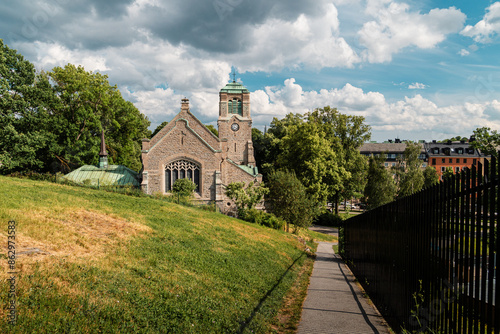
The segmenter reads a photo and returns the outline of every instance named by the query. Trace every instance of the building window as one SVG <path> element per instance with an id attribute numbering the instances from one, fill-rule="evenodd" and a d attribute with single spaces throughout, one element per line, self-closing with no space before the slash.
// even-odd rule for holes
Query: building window
<path id="1" fill-rule="evenodd" d="M 449 163 L 453 163 L 453 159 L 451 158 L 449 158 Z"/>
<path id="2" fill-rule="evenodd" d="M 237 114 L 242 115 L 242 102 L 239 100 L 235 98 L 233 100 L 229 100 L 228 103 L 228 113 L 231 114 Z"/>
<path id="3" fill-rule="evenodd" d="M 463 160 L 463 163 L 467 163 L 467 159 L 465 157 Z"/>
<path id="4" fill-rule="evenodd" d="M 172 190 L 172 187 L 176 180 L 186 178 L 192 180 L 196 185 L 196 192 L 200 192 L 200 166 L 190 161 L 184 160 L 177 160 L 167 165 L 165 169 L 165 191 L 169 191 Z"/>
<path id="5" fill-rule="evenodd" d="M 436 159 L 434 158 L 432 158 L 432 164 L 435 165 L 436 165 Z"/>
<path id="6" fill-rule="evenodd" d="M 445 164 L 443 163 L 445 163 L 445 159 L 443 158 L 441 161 L 441 163 Z"/>
<path id="7" fill-rule="evenodd" d="M 476 165 L 476 159 L 473 159 L 473 165 Z"/>
<path id="8" fill-rule="evenodd" d="M 425 168 L 427 167 L 427 163 L 423 162 L 425 163 L 422 163 L 422 167 Z"/>
<path id="9" fill-rule="evenodd" d="M 445 166 L 441 167 L 441 171 L 442 173 L 445 172 L 445 167 L 443 167 Z"/>
<path id="10" fill-rule="evenodd" d="M 456 173 L 460 172 L 460 167 L 455 167 L 455 171 Z"/>
<path id="11" fill-rule="evenodd" d="M 456 163 L 460 163 L 460 159 L 458 157 L 456 160 Z"/>
<path id="12" fill-rule="evenodd" d="M 389 165 L 388 161 L 387 163 L 386 161 L 384 164 L 385 167 L 388 167 Z"/>

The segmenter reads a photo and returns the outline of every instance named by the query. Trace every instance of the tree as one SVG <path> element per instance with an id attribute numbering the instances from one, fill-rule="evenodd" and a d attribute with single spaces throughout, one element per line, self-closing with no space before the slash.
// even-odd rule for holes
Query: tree
<path id="1" fill-rule="evenodd" d="M 469 144 L 474 148 L 479 150 L 486 155 L 495 156 L 493 157 L 498 157 L 498 149 L 500 145 L 500 134 L 496 130 L 492 130 L 488 127 L 477 128 L 477 129 L 473 131 L 474 135 L 474 140 Z"/>
<path id="2" fill-rule="evenodd" d="M 270 190 L 262 184 L 256 184 L 253 182 L 249 182 L 248 186 L 245 187 L 245 182 L 233 182 L 226 187 L 225 194 L 234 201 L 238 209 L 238 214 L 241 215 L 242 211 L 245 210 L 254 208 L 256 204 L 260 203 L 264 197 Z"/>
<path id="3" fill-rule="evenodd" d="M 309 195 L 306 188 L 297 177 L 294 172 L 283 171 L 281 170 L 273 172 L 269 175 L 269 179 L 268 183 L 269 191 L 268 201 L 271 206 L 271 211 L 277 216 L 285 220 L 287 224 L 287 231 L 289 231 L 289 225 L 293 223 L 296 232 L 300 228 L 306 228 L 311 225 L 313 218 L 318 215 L 319 211 L 317 202 Z"/>
<path id="4" fill-rule="evenodd" d="M 151 135 L 151 139 L 152 138 L 165 127 L 168 123 L 169 122 L 165 121 L 163 122 L 159 125 L 156 128 Z"/>
<path id="5" fill-rule="evenodd" d="M 403 156 L 404 156 L 403 160 L 399 162 L 399 166 L 396 167 L 396 171 L 398 182 L 398 197 L 405 197 L 421 190 L 424 184 L 424 176 L 421 168 L 422 164 L 422 160 L 419 158 L 421 150 L 421 146 L 417 143 L 407 142 Z"/>
<path id="6" fill-rule="evenodd" d="M 342 181 L 348 175 L 339 162 L 340 158 L 334 148 L 338 139 L 332 138 L 327 138 L 321 126 L 312 122 L 302 122 L 297 125 L 292 126 L 288 129 L 288 133 L 281 141 L 280 145 L 282 150 L 277 159 L 277 166 L 294 172 L 297 177 L 306 188 L 309 195 L 313 197 L 315 201 L 326 204 L 330 194 L 338 192 L 341 188 Z"/>
<path id="7" fill-rule="evenodd" d="M 311 113 L 307 114 L 307 118 L 309 122 L 313 122 L 323 127 L 325 135 L 328 139 L 338 156 L 339 166 L 346 172 L 343 176 L 343 179 L 336 191 L 332 192 L 328 199 L 335 204 L 335 211 L 338 215 L 338 203 L 343 200 L 357 196 L 363 191 L 366 178 L 366 158 L 360 154 L 359 148 L 371 138 L 370 127 L 363 122 L 365 117 L 341 114 L 337 109 L 326 106 L 326 107 L 317 109 Z"/>
<path id="8" fill-rule="evenodd" d="M 11 49 L 0 40 L 0 173 L 5 174 L 17 171 L 28 170 L 42 171 L 48 168 L 50 152 L 50 145 L 54 138 L 50 116 L 47 106 L 54 97 L 49 82 L 42 77 L 36 75 L 34 66 L 15 50 Z"/>
<path id="9" fill-rule="evenodd" d="M 58 159 L 67 165 L 76 166 L 87 164 L 94 164 L 98 163 L 99 141 L 99 134 L 104 129 L 106 137 L 107 148 L 110 155 L 110 163 L 122 164 L 137 171 L 143 166 L 140 161 L 141 139 L 151 136 L 148 127 L 151 122 L 131 103 L 124 100 L 116 86 L 110 86 L 106 76 L 99 73 L 86 72 L 83 67 L 69 64 L 63 68 L 57 67 L 47 74 L 54 83 L 53 89 L 58 98 L 58 103 L 53 110 L 54 116 L 57 120 L 54 130 L 58 136 L 58 146 L 56 150 Z"/>
<path id="10" fill-rule="evenodd" d="M 371 156 L 369 159 L 369 163 L 367 175 L 367 182 L 364 191 L 364 196 L 369 209 L 372 209 L 390 202 L 394 200 L 396 193 L 396 185 L 390 172 L 384 166 L 384 156 L 376 157 Z"/>
<path id="11" fill-rule="evenodd" d="M 442 178 L 443 180 L 451 178 L 455 173 L 456 172 L 454 172 L 452 167 L 446 167 L 445 171 L 442 174 Z"/>
<path id="12" fill-rule="evenodd" d="M 432 186 L 438 183 L 439 181 L 439 176 L 435 168 L 430 166 L 428 166 L 424 169 L 423 173 L 424 179 L 424 183 L 423 188 L 427 188 Z"/>
<path id="13" fill-rule="evenodd" d="M 213 125 L 209 124 L 210 125 L 206 125 L 207 128 L 217 137 L 218 137 L 218 131 Z"/>

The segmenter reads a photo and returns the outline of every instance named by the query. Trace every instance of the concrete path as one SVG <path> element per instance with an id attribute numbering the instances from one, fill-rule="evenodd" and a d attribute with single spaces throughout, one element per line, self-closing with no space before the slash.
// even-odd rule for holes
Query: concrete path
<path id="1" fill-rule="evenodd" d="M 338 256 L 334 254 L 331 242 L 319 242 L 312 274 L 298 329 L 298 334 L 329 333 L 347 333 L 351 334 L 374 333 L 390 333 L 385 321 L 373 307 L 369 305 L 367 299 L 363 297 L 359 288 L 354 281 L 354 277 L 346 266 Z"/>

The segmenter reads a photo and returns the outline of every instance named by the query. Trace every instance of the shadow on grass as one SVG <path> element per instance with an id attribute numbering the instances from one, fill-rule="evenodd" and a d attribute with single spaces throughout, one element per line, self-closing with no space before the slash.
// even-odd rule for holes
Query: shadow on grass
<path id="1" fill-rule="evenodd" d="M 303 252 L 300 256 L 295 259 L 294 261 L 287 269 L 282 275 L 272 288 L 262 297 L 258 304 L 254 309 L 249 317 L 242 322 L 239 329 L 237 333 L 243 333 L 244 331 L 249 325 L 253 319 L 267 299 L 280 284 L 284 278 L 297 262 L 298 261 L 305 255 L 309 257 L 314 257 L 314 255 L 309 255 L 308 256 L 306 252 Z"/>

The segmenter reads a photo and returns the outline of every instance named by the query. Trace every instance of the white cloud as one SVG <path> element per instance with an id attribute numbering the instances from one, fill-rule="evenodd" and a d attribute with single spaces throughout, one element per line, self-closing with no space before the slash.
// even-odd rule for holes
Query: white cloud
<path id="1" fill-rule="evenodd" d="M 265 71 L 280 70 L 285 67 L 297 67 L 304 64 L 315 68 L 332 67 L 351 67 L 360 60 L 356 53 L 340 35 L 337 8 L 332 4 L 326 4 L 322 11 L 322 15 L 316 16 L 301 14 L 293 22 L 277 18 L 271 18 L 259 25 L 249 29 L 250 38 L 248 48 L 230 57 L 237 66 L 240 71 Z"/>
<path id="2" fill-rule="evenodd" d="M 460 10 L 453 7 L 446 9 L 432 9 L 428 14 L 421 14 L 418 12 L 411 12 L 408 4 L 393 2 L 389 0 L 384 0 L 370 1 L 367 2 L 366 14 L 373 16 L 374 20 L 365 23 L 359 32 L 358 32 L 360 43 L 367 48 L 362 54 L 364 59 L 372 63 L 388 62 L 392 60 L 392 56 L 405 47 L 413 46 L 424 49 L 432 48 L 444 40 L 447 34 L 458 32 L 462 27 L 466 17 Z"/>
<path id="3" fill-rule="evenodd" d="M 415 83 L 410 84 L 408 87 L 408 89 L 423 89 L 427 88 L 427 85 L 426 85 L 422 83 L 415 82 Z"/>
<path id="4" fill-rule="evenodd" d="M 500 32 L 500 2 L 495 2 L 486 9 L 487 12 L 481 21 L 480 21 L 473 26 L 467 25 L 461 32 L 462 35 L 470 37 L 474 39 L 474 41 L 481 43 L 486 43 L 491 42 L 493 36 Z"/>
<path id="5" fill-rule="evenodd" d="M 254 126 L 262 127 L 269 124 L 273 117 L 281 118 L 288 113 L 304 113 L 318 107 L 330 106 L 338 108 L 343 114 L 359 115 L 365 117 L 366 122 L 378 136 L 377 140 L 399 136 L 409 139 L 433 139 L 459 135 L 470 135 L 475 128 L 482 126 L 489 126 L 493 128 L 500 128 L 500 103 L 496 100 L 483 102 L 455 104 L 440 106 L 419 94 L 393 102 L 386 101 L 384 95 L 378 92 L 365 92 L 360 88 L 347 84 L 339 89 L 315 91 L 304 91 L 294 78 L 286 79 L 283 86 L 266 87 L 266 91 L 261 90 L 251 93 L 252 113 L 254 120 Z"/>
<path id="6" fill-rule="evenodd" d="M 464 56 L 468 56 L 470 53 L 471 52 L 465 49 L 461 49 L 458 53 L 459 55 Z"/>

